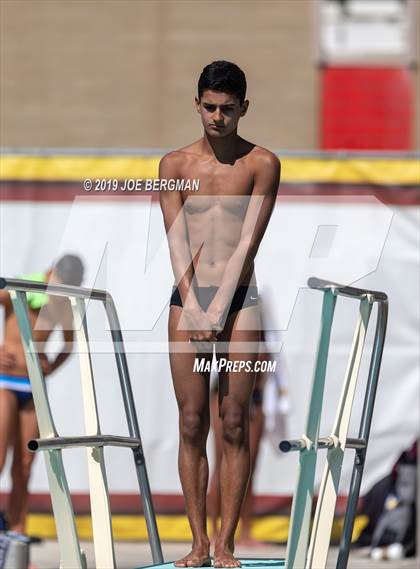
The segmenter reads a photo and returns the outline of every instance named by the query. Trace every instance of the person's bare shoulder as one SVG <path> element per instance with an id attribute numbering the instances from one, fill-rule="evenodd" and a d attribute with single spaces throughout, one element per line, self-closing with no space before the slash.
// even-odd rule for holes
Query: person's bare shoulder
<path id="1" fill-rule="evenodd" d="M 250 170 L 252 171 L 254 180 L 253 193 L 256 194 L 271 195 L 273 196 L 278 195 L 281 171 L 281 164 L 279 158 L 272 152 L 262 147 L 255 146 L 251 152 L 250 151 L 249 160 Z"/>
<path id="2" fill-rule="evenodd" d="M 250 162 L 254 169 L 254 172 L 258 173 L 262 170 L 267 169 L 271 171 L 279 171 L 280 173 L 281 164 L 278 156 L 269 150 L 263 147 L 255 145 L 252 151 L 250 152 L 249 157 Z"/>
<path id="3" fill-rule="evenodd" d="M 180 177 L 188 166 L 189 166 L 199 158 L 199 145 L 200 141 L 196 141 L 196 142 L 181 148 L 172 151 L 163 156 L 160 162 L 160 169 L 169 170 L 177 173 Z"/>

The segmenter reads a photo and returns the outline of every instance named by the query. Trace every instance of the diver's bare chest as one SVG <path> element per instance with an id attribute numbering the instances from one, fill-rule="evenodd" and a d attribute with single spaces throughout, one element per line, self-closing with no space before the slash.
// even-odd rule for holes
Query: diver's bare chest
<path id="1" fill-rule="evenodd" d="M 198 164 L 188 168 L 188 172 L 184 173 L 183 178 L 198 180 L 198 190 L 194 190 L 183 192 L 183 200 L 193 196 L 209 196 L 217 197 L 230 196 L 234 197 L 249 196 L 252 194 L 254 178 L 252 172 L 244 165 L 238 162 L 234 165 L 224 164 Z"/>

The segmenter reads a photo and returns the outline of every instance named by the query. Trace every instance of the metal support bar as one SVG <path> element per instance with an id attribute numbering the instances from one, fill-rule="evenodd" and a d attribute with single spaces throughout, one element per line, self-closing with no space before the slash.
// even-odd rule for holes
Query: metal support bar
<path id="1" fill-rule="evenodd" d="M 46 450 L 72 448 L 85 447 L 99 447 L 108 446 L 132 448 L 133 449 L 138 447 L 140 443 L 139 439 L 128 437 L 108 435 L 102 435 L 98 436 L 59 437 L 31 439 L 28 443 L 28 449 L 32 452 Z"/>
<path id="2" fill-rule="evenodd" d="M 159 564 L 163 563 L 163 555 L 153 505 L 152 497 L 142 445 L 140 432 L 130 378 L 126 355 L 124 348 L 123 338 L 117 312 L 112 297 L 108 294 L 104 302 L 106 312 L 110 326 L 119 378 L 127 421 L 130 436 L 139 441 L 139 445 L 133 450 L 136 471 L 149 539 L 154 564 Z"/>
<path id="3" fill-rule="evenodd" d="M 289 452 L 298 451 L 304 451 L 307 447 L 307 442 L 303 439 L 297 439 L 293 440 L 284 440 L 280 442 L 279 447 L 281 451 L 285 453 Z M 350 449 L 358 449 L 366 447 L 366 440 L 359 438 L 347 438 L 346 441 L 345 448 Z M 318 439 L 318 450 L 327 449 L 331 448 L 335 446 L 335 441 L 330 437 L 322 437 Z"/>
<path id="4" fill-rule="evenodd" d="M 353 530 L 361 484 L 371 427 L 373 413 L 386 334 L 388 311 L 388 302 L 385 300 L 378 303 L 377 321 L 372 354 L 368 376 L 366 393 L 359 432 L 359 437 L 366 441 L 366 446 L 356 452 L 350 485 L 349 497 L 345 514 L 339 553 L 336 565 L 337 569 L 345 569 L 347 566 Z"/>

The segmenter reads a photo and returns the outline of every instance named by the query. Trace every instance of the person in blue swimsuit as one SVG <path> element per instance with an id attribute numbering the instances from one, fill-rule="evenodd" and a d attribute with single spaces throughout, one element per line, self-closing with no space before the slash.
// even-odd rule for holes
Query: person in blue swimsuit
<path id="1" fill-rule="evenodd" d="M 9 529 L 24 534 L 28 500 L 28 483 L 34 455 L 29 452 L 26 447 L 28 440 L 39 437 L 37 422 L 28 373 L 17 321 L 8 291 L 0 290 L 0 304 L 4 307 L 5 313 L 4 341 L 0 348 L 0 474 L 3 470 L 8 449 L 14 450 L 11 470 L 12 488 L 9 496 L 7 512 L 0 522 Z M 67 298 L 32 292 L 27 294 L 29 314 L 34 340 L 37 344 L 41 364 L 44 376 L 48 376 L 64 363 L 71 353 L 73 342 L 73 330 L 71 306 Z M 26 280 L 79 286 L 83 278 L 83 264 L 78 256 L 67 254 L 60 258 L 54 266 L 45 272 L 18 276 Z M 53 330 L 58 327 L 62 329 L 64 342 L 62 351 L 56 355 L 51 362 L 45 353 L 46 343 Z"/>

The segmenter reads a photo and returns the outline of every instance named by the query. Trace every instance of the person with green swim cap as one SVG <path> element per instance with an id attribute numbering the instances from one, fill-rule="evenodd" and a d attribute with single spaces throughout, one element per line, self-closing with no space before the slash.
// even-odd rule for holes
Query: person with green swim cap
<path id="1" fill-rule="evenodd" d="M 17 321 L 9 293 L 0 289 L 0 303 L 5 309 L 4 341 L 0 346 L 0 474 L 3 470 L 8 449 L 12 448 L 13 456 L 11 471 L 12 488 L 9 496 L 7 513 L 2 523 L 10 530 L 24 534 L 28 502 L 28 484 L 34 455 L 27 450 L 27 441 L 39 436 L 38 428 L 26 363 Z M 48 376 L 64 363 L 71 353 L 73 344 L 73 326 L 71 306 L 67 298 L 40 293 L 30 292 L 27 295 L 28 310 L 34 341 L 36 343 L 44 376 Z M 83 279 L 84 268 L 81 259 L 77 255 L 65 254 L 47 272 L 19 275 L 18 278 L 39 282 L 79 286 Z M 51 360 L 45 355 L 46 344 L 51 334 L 56 328 L 62 329 L 64 343 L 62 350 Z"/>

